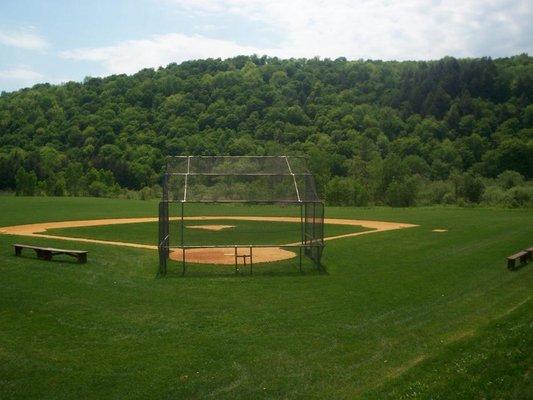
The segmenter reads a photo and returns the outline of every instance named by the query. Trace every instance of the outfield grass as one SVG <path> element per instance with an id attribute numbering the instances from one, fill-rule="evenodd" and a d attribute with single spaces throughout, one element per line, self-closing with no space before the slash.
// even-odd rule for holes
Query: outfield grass
<path id="1" fill-rule="evenodd" d="M 510 273 L 505 267 L 505 256 L 533 244 L 533 215 L 530 210 L 505 210 L 446 208 L 383 209 L 327 208 L 327 217 L 386 220 L 419 224 L 417 228 L 384 232 L 328 242 L 323 258 L 327 274 L 279 274 L 251 276 L 214 275 L 156 278 L 157 252 L 86 243 L 90 263 L 46 262 L 27 257 L 16 259 L 10 246 L 14 241 L 65 247 L 65 241 L 0 235 L 0 399 L 21 398 L 285 398 L 394 399 L 531 398 L 532 334 L 531 265 Z M 21 199 L 1 197 L 0 226 L 45 221 L 121 217 L 156 216 L 158 203 L 99 199 Z M 272 215 L 273 210 L 250 207 L 225 207 L 224 215 Z M 435 228 L 449 229 L 444 233 L 432 233 Z M 206 215 L 213 209 L 198 209 Z"/>
<path id="2" fill-rule="evenodd" d="M 263 244 L 284 244 L 301 241 L 301 227 L 299 223 L 259 221 L 232 220 L 222 220 L 194 221 L 186 221 L 184 235 L 187 245 L 202 245 Z M 158 223 L 144 223 L 109 225 L 86 227 L 54 229 L 47 230 L 47 234 L 62 236 L 79 237 L 104 240 L 130 242 L 156 245 L 158 238 Z M 324 225 L 325 236 L 340 235 L 368 230 L 359 226 L 333 225 Z M 178 221 L 171 221 L 171 227 L 172 243 L 175 245 L 179 244 L 180 236 L 180 226 Z M 217 231 L 213 231 L 187 228 L 193 226 L 207 225 L 232 225 L 235 227 Z"/>

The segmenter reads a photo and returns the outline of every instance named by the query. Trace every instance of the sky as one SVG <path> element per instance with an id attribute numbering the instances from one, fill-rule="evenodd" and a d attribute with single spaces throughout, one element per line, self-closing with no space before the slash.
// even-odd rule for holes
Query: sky
<path id="1" fill-rule="evenodd" d="M 502 57 L 533 52 L 533 0 L 263 0 L 24 0 L 0 0 L 0 91 L 11 91 L 43 82 L 58 83 L 83 80 L 87 76 L 104 76 L 123 73 L 132 74 L 143 68 L 165 66 L 173 62 L 180 63 L 187 60 L 257 54 L 283 58 L 298 57 L 398 60 L 419 60 L 438 59 L 445 56 L 464 57 Z"/>

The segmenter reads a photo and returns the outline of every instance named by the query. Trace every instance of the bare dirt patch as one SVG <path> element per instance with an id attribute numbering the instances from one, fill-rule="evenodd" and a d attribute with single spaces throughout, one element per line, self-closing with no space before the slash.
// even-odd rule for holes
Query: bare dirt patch
<path id="1" fill-rule="evenodd" d="M 186 262 L 207 264 L 228 265 L 235 265 L 235 247 L 226 247 L 222 248 L 213 248 L 187 249 L 185 252 L 185 258 Z M 259 263 L 272 262 L 290 259 L 296 256 L 294 252 L 283 249 L 279 247 L 267 248 L 252 248 L 253 263 Z M 170 253 L 169 258 L 176 261 L 182 261 L 183 253 L 181 249 L 176 249 Z M 251 249 L 245 247 L 237 249 L 237 255 L 249 255 Z M 238 258 L 239 265 L 242 265 L 242 258 Z"/>

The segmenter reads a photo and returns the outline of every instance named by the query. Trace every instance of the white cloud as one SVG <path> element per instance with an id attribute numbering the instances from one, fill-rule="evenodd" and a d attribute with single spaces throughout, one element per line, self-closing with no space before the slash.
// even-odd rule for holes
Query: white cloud
<path id="1" fill-rule="evenodd" d="M 0 70 L 0 81 L 10 86 L 15 85 L 19 87 L 27 86 L 31 86 L 39 82 L 43 81 L 44 76 L 40 73 L 31 69 L 30 67 L 24 66 L 18 66 L 8 69 Z"/>
<path id="2" fill-rule="evenodd" d="M 209 38 L 199 35 L 189 36 L 182 34 L 173 33 L 162 35 L 157 35 L 147 39 L 125 41 L 111 46 L 91 48 L 83 48 L 61 52 L 60 56 L 66 59 L 101 62 L 109 73 L 133 73 L 144 67 L 156 67 L 174 62 L 181 62 L 186 60 L 206 58 L 228 57 L 244 54 L 258 53 L 259 49 L 248 46 L 242 46 L 230 41 Z"/>
<path id="3" fill-rule="evenodd" d="M 226 57 L 254 54 L 287 57 L 345 57 L 349 59 L 434 59 L 449 55 L 459 57 L 504 56 L 533 51 L 533 5 L 532 1 L 492 0 L 402 0 L 290 0 L 153 0 L 186 10 L 192 18 L 200 17 L 203 25 L 213 30 L 222 19 L 226 25 L 228 16 L 255 26 L 263 32 L 275 32 L 280 41 L 270 48 L 241 45 L 239 39 L 251 40 L 237 37 L 233 40 L 222 40 L 199 35 L 172 33 L 136 40 L 129 40 L 105 47 L 80 48 L 61 52 L 60 56 L 65 59 L 96 62 L 102 64 L 106 73 L 133 73 L 145 67 L 156 67 L 192 59 Z"/>
<path id="4" fill-rule="evenodd" d="M 47 41 L 43 38 L 33 33 L 25 31 L 0 31 L 0 44 L 24 49 L 35 50 L 44 50 L 48 45 Z"/>
<path id="5" fill-rule="evenodd" d="M 342 56 L 349 58 L 414 59 L 439 58 L 446 55 L 456 56 L 507 55 L 533 50 L 533 2 L 526 0 L 405 0 L 399 1 L 383 0 L 211 0 L 163 0 L 200 14 L 223 15 L 231 14 L 266 25 L 283 34 L 284 39 L 271 51 L 282 57 L 307 56 L 337 57 Z"/>

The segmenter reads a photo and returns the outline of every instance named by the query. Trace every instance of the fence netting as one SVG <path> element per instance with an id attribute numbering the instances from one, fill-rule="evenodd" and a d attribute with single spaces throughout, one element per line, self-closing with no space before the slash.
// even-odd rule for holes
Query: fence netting
<path id="1" fill-rule="evenodd" d="M 323 203 L 313 202 L 313 203 L 304 203 L 304 245 L 306 255 L 313 260 L 316 264 L 320 264 L 324 243 L 324 207 Z"/>
<path id="2" fill-rule="evenodd" d="M 171 201 L 200 202 L 296 202 L 319 201 L 316 191 L 314 179 L 308 169 L 304 158 L 284 156 L 247 157 L 199 156 L 182 156 L 168 158 L 164 187 L 166 199 Z"/>

